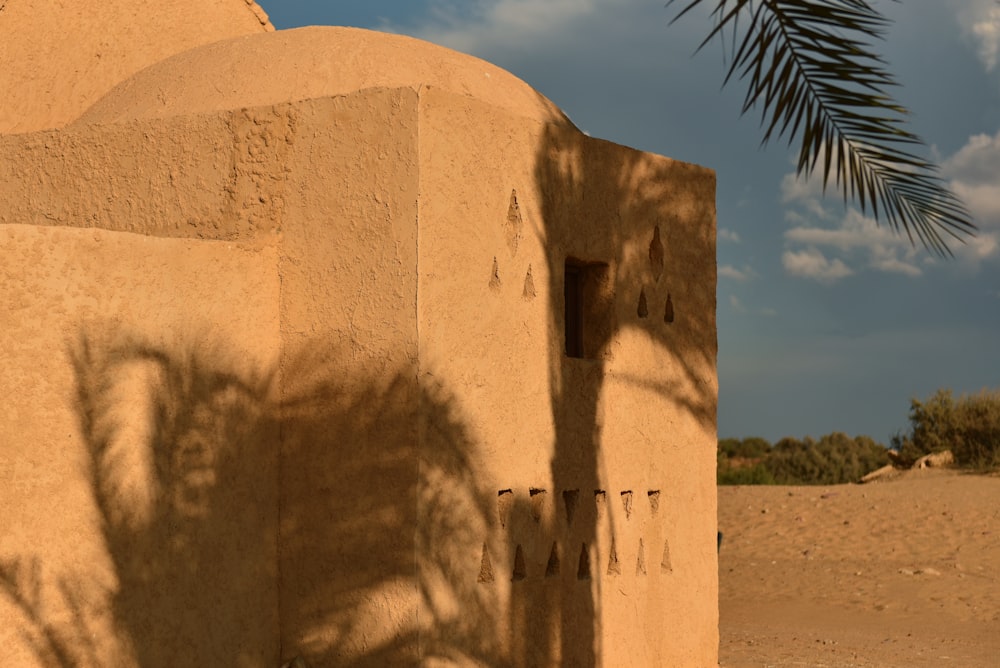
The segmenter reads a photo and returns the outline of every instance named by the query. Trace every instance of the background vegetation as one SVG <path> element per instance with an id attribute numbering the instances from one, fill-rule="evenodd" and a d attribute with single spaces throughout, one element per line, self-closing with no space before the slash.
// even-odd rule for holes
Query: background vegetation
<path id="1" fill-rule="evenodd" d="M 979 471 L 1000 469 L 1000 390 L 984 390 L 976 394 L 962 395 L 956 400 L 950 390 L 941 389 L 924 401 L 912 399 L 909 416 L 910 426 L 909 431 L 895 435 L 892 439 L 892 449 L 898 451 L 902 463 L 911 463 L 924 454 L 946 450 L 951 450 L 958 466 Z"/>
<path id="2" fill-rule="evenodd" d="M 909 429 L 892 436 L 890 449 L 866 435 L 852 437 L 837 431 L 815 440 L 808 436 L 801 440 L 787 436 L 773 445 L 761 437 L 720 439 L 718 447 L 717 484 L 755 484 L 824 485 L 856 482 L 866 474 L 891 462 L 889 449 L 895 451 L 892 459 L 897 466 L 908 467 L 925 454 L 951 449 L 957 466 L 977 471 L 1000 470 L 1000 390 L 988 390 L 955 398 L 950 390 L 941 389 L 925 400 L 912 399 L 909 415 Z"/>
<path id="3" fill-rule="evenodd" d="M 867 436 L 851 437 L 841 432 L 834 432 L 815 440 L 808 436 L 803 440 L 787 437 L 772 445 L 762 438 L 726 439 L 720 441 L 718 457 L 718 484 L 782 484 L 786 485 L 837 484 L 857 481 L 865 474 L 889 463 L 889 457 L 886 447 Z"/>

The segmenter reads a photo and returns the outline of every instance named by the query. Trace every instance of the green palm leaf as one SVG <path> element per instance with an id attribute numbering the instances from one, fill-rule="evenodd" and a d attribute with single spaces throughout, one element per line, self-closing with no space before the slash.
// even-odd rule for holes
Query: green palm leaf
<path id="1" fill-rule="evenodd" d="M 689 0 L 673 22 L 707 1 L 714 3 L 714 26 L 698 48 L 717 38 L 732 38 L 732 56 L 725 82 L 736 76 L 748 83 L 742 113 L 759 107 L 764 144 L 775 137 L 786 137 L 790 144 L 799 140 L 798 175 L 808 177 L 821 165 L 824 190 L 832 180 L 845 199 L 855 200 L 863 212 L 870 211 L 878 223 L 884 221 L 897 232 L 905 232 L 912 244 L 918 239 L 929 251 L 949 256 L 948 237 L 962 241 L 976 231 L 967 208 L 938 175 L 936 165 L 911 151 L 924 143 L 904 127 L 907 113 L 886 91 L 897 84 L 867 40 L 882 38 L 889 21 L 863 0 Z"/>

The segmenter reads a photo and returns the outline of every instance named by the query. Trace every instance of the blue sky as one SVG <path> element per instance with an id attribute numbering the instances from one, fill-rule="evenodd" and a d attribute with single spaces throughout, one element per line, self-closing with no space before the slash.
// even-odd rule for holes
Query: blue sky
<path id="1" fill-rule="evenodd" d="M 964 197 L 980 228 L 977 238 L 955 248 L 955 260 L 940 260 L 875 224 L 835 196 L 823 198 L 819 184 L 794 178 L 794 149 L 776 142 L 761 150 L 756 116 L 739 117 L 742 91 L 738 83 L 720 91 L 724 68 L 721 46 L 716 43 L 691 56 L 709 26 L 706 18 L 693 15 L 670 27 L 664 0 L 372 0 L 357 2 L 308 0 L 258 0 L 278 29 L 307 25 L 346 25 L 404 33 L 476 55 L 513 72 L 563 108 L 579 127 L 594 136 L 711 167 L 718 172 L 719 436 L 818 436 L 833 431 L 867 434 L 886 443 L 893 432 L 906 428 L 910 397 L 925 397 L 941 386 L 962 393 L 1000 385 L 1000 5 L 994 0 L 874 0 L 895 22 L 884 43 L 878 45 L 900 83 L 895 95 L 912 113 L 912 129 L 923 137 L 953 188 Z"/>

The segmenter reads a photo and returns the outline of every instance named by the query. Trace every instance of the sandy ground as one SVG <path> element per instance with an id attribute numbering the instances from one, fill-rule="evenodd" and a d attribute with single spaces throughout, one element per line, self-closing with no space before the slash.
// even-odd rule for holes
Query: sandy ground
<path id="1" fill-rule="evenodd" d="M 724 668 L 779 666 L 842 667 L 1000 667 L 1000 478 L 933 470 L 913 471 L 889 482 L 823 487 L 719 487 L 719 526 L 724 535 L 720 556 L 720 665 Z"/>

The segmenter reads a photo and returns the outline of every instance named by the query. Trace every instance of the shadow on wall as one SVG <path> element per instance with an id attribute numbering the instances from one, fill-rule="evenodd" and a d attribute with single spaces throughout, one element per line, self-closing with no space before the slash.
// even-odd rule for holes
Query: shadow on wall
<path id="1" fill-rule="evenodd" d="M 295 648 L 314 666 L 369 666 L 412 665 L 432 660 L 493 663 L 499 648 L 496 641 L 497 604 L 490 590 L 478 586 L 475 577 L 483 536 L 490 533 L 496 518 L 487 493 L 478 489 L 474 445 L 463 424 L 452 413 L 452 401 L 443 390 L 417 386 L 415 375 L 400 374 L 385 384 L 373 383 L 347 395 L 327 379 L 305 384 L 307 390 L 284 402 L 280 561 L 283 571 L 281 596 L 282 646 Z M 303 354 L 288 373 L 301 378 L 315 377 L 313 356 Z"/>
<path id="2" fill-rule="evenodd" d="M 470 440 L 443 393 L 419 390 L 413 375 L 350 382 L 309 365 L 309 350 L 302 355 L 300 368 L 315 380 L 297 395 L 281 397 L 277 372 L 254 373 L 228 361 L 232 356 L 203 346 L 179 353 L 126 338 L 83 336 L 69 350 L 76 377 L 76 408 L 87 453 L 86 472 L 116 584 L 103 588 L 92 570 L 68 574 L 45 573 L 45 565 L 28 558 L 0 563 L 0 591 L 23 615 L 23 636 L 43 666 L 136 665 L 146 667 L 198 665 L 273 666 L 300 653 L 313 666 L 406 665 L 418 656 L 490 662 L 495 652 L 495 602 L 466 573 L 494 519 L 475 483 Z M 433 449 L 418 447 L 418 407 Z M 299 569 L 291 591 L 283 591 L 286 569 Z"/>
<path id="3" fill-rule="evenodd" d="M 715 257 L 703 258 L 706 241 L 714 238 L 714 191 L 703 191 L 691 182 L 704 176 L 702 168 L 657 158 L 583 135 L 571 122 L 547 123 L 537 149 L 534 176 L 543 218 L 538 231 L 547 254 L 550 303 L 550 395 L 556 432 L 551 471 L 555 490 L 580 490 L 580 495 L 599 494 L 602 465 L 600 399 L 606 379 L 606 363 L 614 357 L 614 341 L 624 329 L 642 330 L 654 345 L 671 353 L 672 367 L 632 376 L 620 373 L 617 380 L 659 395 L 678 412 L 715 431 L 716 392 L 706 373 L 714 374 L 716 359 L 714 276 L 701 275 L 695 268 L 714 268 Z M 605 653 L 600 646 L 602 614 L 598 604 L 603 564 L 594 550 L 598 535 L 598 514 L 590 513 L 577 519 L 572 543 L 563 548 L 565 565 L 581 572 L 585 558 L 594 579 L 592 587 L 564 586 L 555 591 L 525 593 L 511 605 L 516 617 L 519 609 L 546 623 L 526 624 L 524 643 L 540 665 L 594 666 Z M 693 232 L 689 223 L 678 225 L 680 215 L 704 217 L 703 239 L 684 239 Z M 684 303 L 694 286 L 711 281 L 709 302 Z M 664 433 L 659 448 L 666 446 L 670 435 Z M 667 383 L 649 380 L 667 376 Z"/>
<path id="4" fill-rule="evenodd" d="M 500 620 L 496 589 L 476 580 L 485 536 L 498 536 L 498 491 L 479 488 L 474 444 L 445 390 L 418 386 L 414 371 L 355 379 L 320 362 L 338 357 L 318 341 L 279 370 L 249 371 L 222 348 L 196 345 L 180 350 L 88 331 L 69 350 L 76 377 L 76 408 L 87 456 L 86 473 L 114 578 L 107 587 L 89 571 L 55 575 L 30 557 L 0 564 L 0 592 L 22 612 L 26 639 L 43 665 L 133 665 L 148 667 L 198 665 L 273 665 L 300 653 L 313 667 L 407 665 L 435 659 L 460 663 L 595 666 L 602 655 L 600 589 L 608 555 L 597 555 L 598 512 L 536 517 L 531 498 L 512 500 L 511 518 L 556 539 L 543 575 L 528 574 L 514 552 L 511 571 L 490 576 L 511 579 L 510 618 Z M 570 124 L 546 126 L 536 157 L 535 185 L 542 198 L 539 233 L 547 253 L 550 303 L 550 388 L 555 436 L 549 509 L 572 503 L 596 507 L 602 469 L 600 400 L 617 336 L 625 329 L 641 331 L 672 359 L 670 372 L 615 376 L 615 381 L 641 386 L 699 424 L 715 425 L 715 391 L 704 375 L 715 366 L 714 303 L 689 303 L 696 284 L 710 279 L 689 269 L 706 266 L 703 244 L 684 241 L 691 227 L 673 225 L 675 212 L 705 205 L 691 188 L 679 187 L 690 165 L 659 161 L 583 135 Z M 582 225 L 580 221 L 608 221 L 610 225 Z M 566 324 L 579 314 L 584 325 Z"/>

